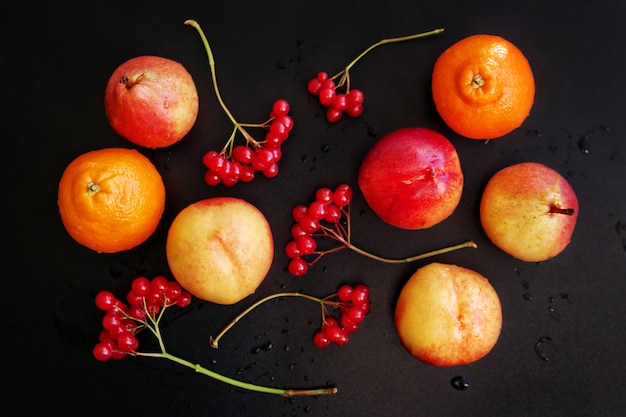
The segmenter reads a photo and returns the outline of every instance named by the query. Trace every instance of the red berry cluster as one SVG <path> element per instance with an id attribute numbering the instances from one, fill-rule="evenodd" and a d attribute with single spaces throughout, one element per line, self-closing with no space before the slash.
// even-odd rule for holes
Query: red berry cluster
<path id="1" fill-rule="evenodd" d="M 324 254 L 329 251 L 321 252 L 317 251 L 317 243 L 314 237 L 321 236 L 338 237 L 348 233 L 339 222 L 344 216 L 348 216 L 347 206 L 348 208 L 353 193 L 352 188 L 346 184 L 341 184 L 333 190 L 326 187 L 318 189 L 315 194 L 315 200 L 308 205 L 296 205 L 292 211 L 292 217 L 295 222 L 291 228 L 291 234 L 292 240 L 285 245 L 285 253 L 291 259 L 288 268 L 289 272 L 294 276 L 300 277 L 307 273 L 308 267 L 318 260 Z M 318 255 L 313 261 L 307 262 L 303 257 L 309 255 Z"/>
<path id="2" fill-rule="evenodd" d="M 336 76 L 329 79 L 327 72 L 319 72 L 316 77 L 312 78 L 307 85 L 307 89 L 310 94 L 317 96 L 321 105 L 327 108 L 326 113 L 326 118 L 329 123 L 333 123 L 337 122 L 342 118 L 344 111 L 351 117 L 356 118 L 362 115 L 363 109 L 364 93 L 360 90 L 346 88 L 345 93 L 336 91 L 342 84 L 336 84 L 334 80 Z"/>
<path id="3" fill-rule="evenodd" d="M 136 336 L 138 332 L 144 328 L 148 320 L 155 321 L 165 308 L 175 305 L 181 308 L 187 307 L 191 302 L 191 295 L 182 289 L 176 281 L 168 281 L 164 276 L 158 276 L 150 280 L 144 277 L 135 278 L 132 282 L 131 289 L 127 294 L 125 302 L 117 298 L 109 291 L 103 290 L 96 295 L 95 302 L 96 306 L 105 313 L 102 322 L 103 329 L 100 333 L 98 342 L 93 350 L 93 355 L 97 360 L 104 361 L 111 359 L 122 359 L 128 354 L 133 354 L 137 349 L 139 344 Z"/>
<path id="4" fill-rule="evenodd" d="M 322 327 L 313 337 L 314 344 L 319 348 L 325 348 L 332 344 L 343 346 L 348 342 L 350 334 L 356 331 L 370 310 L 369 296 L 370 292 L 369 287 L 363 284 L 358 284 L 353 287 L 349 285 L 345 284 L 340 286 L 336 295 L 338 301 L 335 305 L 339 312 L 339 320 L 333 316 L 327 316 L 326 308 L 323 310 L 322 319 Z M 329 301 L 324 300 L 327 305 Z"/>
<path id="5" fill-rule="evenodd" d="M 238 181 L 251 182 L 255 177 L 256 172 L 261 172 L 266 178 L 274 178 L 279 172 L 278 162 L 282 157 L 281 145 L 287 138 L 293 127 L 293 120 L 288 114 L 290 107 L 289 103 L 283 99 L 279 99 L 273 104 L 269 120 L 261 124 L 238 124 L 237 128 L 243 135 L 246 141 L 245 145 L 234 145 L 232 136 L 221 152 L 213 150 L 207 152 L 203 155 L 202 162 L 207 169 L 204 179 L 207 184 L 213 186 L 220 184 L 227 186 L 234 186 Z M 244 128 L 259 127 L 267 130 L 264 141 L 256 141 Z"/>

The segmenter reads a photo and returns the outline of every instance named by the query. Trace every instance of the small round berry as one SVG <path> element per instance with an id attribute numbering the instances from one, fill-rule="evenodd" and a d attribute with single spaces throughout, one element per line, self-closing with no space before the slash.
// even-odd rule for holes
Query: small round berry
<path id="1" fill-rule="evenodd" d="M 292 240 L 287 243 L 285 247 L 285 253 L 289 258 L 294 259 L 300 258 L 303 254 L 296 240 Z"/>
<path id="2" fill-rule="evenodd" d="M 142 306 L 144 297 L 143 295 L 138 294 L 131 290 L 127 294 L 126 299 L 128 303 L 131 307 L 136 306 Z"/>
<path id="3" fill-rule="evenodd" d="M 290 232 L 291 236 L 294 240 L 300 237 L 306 236 L 310 235 L 308 233 L 304 231 L 299 223 L 294 223 L 291 228 Z"/>
<path id="4" fill-rule="evenodd" d="M 293 118 L 286 114 L 285 115 L 281 115 L 276 118 L 274 122 L 283 124 L 287 130 L 287 132 L 290 132 L 293 128 L 294 125 Z"/>
<path id="5" fill-rule="evenodd" d="M 354 321 L 349 315 L 345 314 L 343 314 L 341 318 L 341 323 L 344 330 L 349 333 L 353 333 L 357 331 L 359 327 L 359 322 Z"/>
<path id="6" fill-rule="evenodd" d="M 176 302 L 176 303 L 180 308 L 184 308 L 190 305 L 192 300 L 191 294 L 186 291 L 182 290 Z"/>
<path id="7" fill-rule="evenodd" d="M 348 104 L 346 96 L 344 93 L 338 93 L 340 94 L 336 94 L 336 95 L 332 102 L 331 107 L 335 108 L 335 109 L 343 111 L 344 110 L 348 107 Z"/>
<path id="8" fill-rule="evenodd" d="M 182 292 L 182 288 L 178 282 L 172 281 L 168 281 L 167 288 L 165 294 L 168 298 L 170 301 L 170 303 L 175 303 L 178 298 Z"/>
<path id="9" fill-rule="evenodd" d="M 310 234 L 315 232 L 319 229 L 320 225 L 319 221 L 314 218 L 308 214 L 301 218 L 298 222 L 301 226 L 304 231 Z"/>
<path id="10" fill-rule="evenodd" d="M 247 146 L 243 145 L 238 145 L 233 148 L 232 155 L 233 160 L 237 161 L 243 164 L 250 164 L 252 160 L 253 154 L 253 150 Z"/>
<path id="11" fill-rule="evenodd" d="M 295 258 L 290 261 L 288 268 L 289 273 L 295 277 L 300 277 L 304 275 L 305 275 L 308 269 L 308 264 L 301 258 Z"/>
<path id="12" fill-rule="evenodd" d="M 295 240 L 297 246 L 299 250 L 302 255 L 309 255 L 316 251 L 316 240 L 312 237 L 307 235 L 307 236 L 300 237 Z"/>
<path id="13" fill-rule="evenodd" d="M 209 170 L 216 172 L 220 172 L 222 169 L 224 165 L 227 160 L 226 159 L 223 155 L 218 154 L 214 156 L 205 164 Z"/>
<path id="14" fill-rule="evenodd" d="M 324 187 L 317 190 L 315 196 L 316 201 L 319 201 L 325 204 L 332 202 L 332 191 L 330 188 Z"/>
<path id="15" fill-rule="evenodd" d="M 333 107 L 329 107 L 326 112 L 326 118 L 329 123 L 335 123 L 342 119 L 343 114 L 343 110 Z"/>
<path id="16" fill-rule="evenodd" d="M 101 343 L 96 344 L 93 350 L 93 355 L 97 361 L 105 361 L 109 360 L 112 356 L 113 352 L 113 348 L 109 343 L 103 342 L 99 342 Z"/>
<path id="17" fill-rule="evenodd" d="M 330 344 L 331 343 L 327 336 L 321 331 L 317 331 L 319 332 L 316 332 L 313 338 L 313 343 L 314 343 L 316 347 L 321 348 L 319 349 L 327 348 Z"/>
<path id="18" fill-rule="evenodd" d="M 312 95 L 318 95 L 322 87 L 322 81 L 317 78 L 313 78 L 308 82 L 307 87 L 307 91 Z"/>
<path id="19" fill-rule="evenodd" d="M 337 297 L 338 297 L 340 301 L 346 302 L 351 301 L 351 297 L 353 290 L 352 286 L 345 284 L 340 286 L 337 292 Z"/>
<path id="20" fill-rule="evenodd" d="M 342 207 L 348 205 L 352 197 L 353 192 L 350 186 L 346 184 L 342 184 L 337 187 L 333 193 L 333 201 L 337 206 Z"/>
<path id="21" fill-rule="evenodd" d="M 335 97 L 336 93 L 334 89 L 332 88 L 322 88 L 319 93 L 319 101 L 322 106 L 327 107 L 331 105 Z"/>
<path id="22" fill-rule="evenodd" d="M 331 342 L 339 346 L 345 345 L 348 341 L 349 337 L 348 332 L 337 325 L 333 326 L 330 326 L 325 329 L 324 333 L 328 338 Z"/>
<path id="23" fill-rule="evenodd" d="M 95 303 L 98 309 L 104 311 L 108 311 L 112 309 L 115 304 L 116 298 L 110 291 L 103 290 L 98 293 L 95 298 Z"/>
<path id="24" fill-rule="evenodd" d="M 221 183 L 221 179 L 220 175 L 216 172 L 209 169 L 205 172 L 204 176 L 204 180 L 207 185 L 211 186 L 215 186 Z"/>
<path id="25" fill-rule="evenodd" d="M 322 82 L 327 79 L 328 79 L 328 73 L 324 72 L 318 72 L 317 76 L 315 77 L 321 82 Z"/>
<path id="26" fill-rule="evenodd" d="M 131 286 L 131 291 L 136 294 L 140 296 L 144 296 L 150 292 L 150 282 L 148 278 L 144 277 L 137 277 L 132 281 Z"/>
<path id="27" fill-rule="evenodd" d="M 166 291 L 168 287 L 168 280 L 163 276 L 157 276 L 152 279 L 150 283 L 151 291 L 157 294 L 165 294 Z"/>
<path id="28" fill-rule="evenodd" d="M 336 88 L 336 83 L 331 79 L 326 79 L 322 81 L 322 88 L 329 88 L 335 90 Z"/>
<path id="29" fill-rule="evenodd" d="M 123 352 L 130 352 L 136 350 L 138 347 L 138 341 L 136 337 L 132 333 L 127 331 L 122 331 L 124 332 L 119 333 L 116 338 L 118 349 Z"/>
<path id="30" fill-rule="evenodd" d="M 312 202 L 309 206 L 308 212 L 311 217 L 317 220 L 321 220 L 324 219 L 327 205 L 325 203 L 316 200 L 316 201 Z"/>
<path id="31" fill-rule="evenodd" d="M 306 216 L 308 212 L 308 207 L 304 205 L 296 205 L 292 210 L 292 217 L 294 221 L 298 222 Z"/>
<path id="32" fill-rule="evenodd" d="M 290 110 L 290 106 L 287 100 L 281 99 L 279 99 L 274 102 L 272 109 L 272 114 L 276 116 L 286 115 L 289 111 Z"/>
<path id="33" fill-rule="evenodd" d="M 263 175 L 267 178 L 273 178 L 277 176 L 279 171 L 279 167 L 277 163 L 273 162 L 262 170 Z"/>
<path id="34" fill-rule="evenodd" d="M 347 102 L 348 106 L 353 106 L 362 104 L 364 101 L 364 95 L 362 91 L 358 89 L 352 89 L 346 94 Z"/>
<path id="35" fill-rule="evenodd" d="M 350 117 L 355 118 L 359 117 L 362 114 L 363 110 L 363 105 L 359 104 L 355 105 L 350 105 L 346 108 L 346 112 Z"/>
<path id="36" fill-rule="evenodd" d="M 210 162 L 211 160 L 219 155 L 216 151 L 212 150 L 205 153 L 202 158 L 202 163 L 203 163 L 205 167 L 210 168 Z"/>
<path id="37" fill-rule="evenodd" d="M 255 172 L 253 168 L 251 166 L 247 165 L 242 165 L 240 166 L 239 179 L 243 182 L 244 182 L 248 183 L 254 180 L 255 176 Z"/>
<path id="38" fill-rule="evenodd" d="M 365 304 L 368 300 L 370 292 L 369 288 L 365 285 L 361 284 L 357 284 L 354 288 L 351 298 L 352 303 L 356 305 L 361 305 Z"/>
<path id="39" fill-rule="evenodd" d="M 338 222 L 341 218 L 342 214 L 341 209 L 337 206 L 333 204 L 334 205 L 328 205 L 326 209 L 325 216 L 325 220 L 330 223 L 334 223 Z"/>

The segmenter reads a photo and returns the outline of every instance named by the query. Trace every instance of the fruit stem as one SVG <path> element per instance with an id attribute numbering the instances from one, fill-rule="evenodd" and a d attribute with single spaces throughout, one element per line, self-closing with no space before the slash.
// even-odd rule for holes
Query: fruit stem
<path id="1" fill-rule="evenodd" d="M 279 395 L 286 397 L 297 396 L 307 396 L 333 394 L 337 393 L 337 388 L 333 387 L 310 389 L 285 389 L 275 388 L 248 383 L 233 379 L 210 370 L 198 364 L 193 363 L 164 351 L 160 353 L 137 352 L 136 356 L 150 357 L 167 359 L 192 369 L 196 372 L 233 386 L 256 392 Z"/>
<path id="2" fill-rule="evenodd" d="M 222 108 L 236 129 L 239 130 L 246 140 L 258 146 L 258 142 L 250 135 L 234 117 L 223 100 L 220 92 L 218 86 L 215 66 L 215 62 L 211 47 L 202 29 L 197 21 L 190 19 L 184 22 L 185 25 L 191 26 L 197 30 L 201 38 L 207 54 L 211 73 L 214 90 L 219 103 Z"/>
<path id="3" fill-rule="evenodd" d="M 450 252 L 464 248 L 477 248 L 476 242 L 471 241 L 467 241 L 457 245 L 451 246 L 410 257 L 401 259 L 389 259 L 378 256 L 365 251 L 355 246 L 351 243 L 347 241 L 343 241 L 346 247 L 358 253 L 379 261 L 390 263 L 408 263 L 434 256 Z"/>
<path id="4" fill-rule="evenodd" d="M 300 297 L 308 299 L 314 301 L 319 302 L 323 307 L 325 300 L 312 296 L 303 293 L 295 292 L 283 292 L 279 293 L 276 293 L 265 297 L 259 300 L 250 306 L 237 316 L 215 337 L 210 337 L 210 347 L 218 349 L 218 343 L 222 336 L 230 329 L 241 319 L 250 312 L 260 305 L 266 302 L 276 298 L 283 297 Z"/>
<path id="5" fill-rule="evenodd" d="M 373 44 L 366 49 L 362 52 L 352 61 L 339 73 L 330 78 L 334 79 L 343 73 L 343 76 L 338 85 L 342 85 L 348 77 L 348 73 L 351 68 L 361 59 L 368 53 L 377 47 L 383 45 L 393 43 L 401 42 L 420 38 L 441 33 L 444 31 L 444 27 L 426 32 L 411 35 L 399 37 L 383 39 Z"/>
<path id="6" fill-rule="evenodd" d="M 233 386 L 252 391 L 279 395 L 287 397 L 296 396 L 308 396 L 330 394 L 336 394 L 337 388 L 333 387 L 309 389 L 283 389 L 275 388 L 248 383 L 233 379 L 181 358 L 167 352 L 165 346 L 160 330 L 159 323 L 165 311 L 170 305 L 165 305 L 156 316 L 148 314 L 146 320 L 137 320 L 150 330 L 157 339 L 161 352 L 132 352 L 133 356 L 160 358 L 167 359 L 192 369 L 196 372 Z M 301 294 L 301 296 L 322 302 L 322 300 Z M 147 312 L 147 305 L 144 298 L 144 308 Z"/>
<path id="7" fill-rule="evenodd" d="M 564 209 L 555 205 L 551 205 L 549 213 L 552 214 L 563 214 L 571 216 L 574 215 L 575 211 L 573 208 L 568 208 Z"/>

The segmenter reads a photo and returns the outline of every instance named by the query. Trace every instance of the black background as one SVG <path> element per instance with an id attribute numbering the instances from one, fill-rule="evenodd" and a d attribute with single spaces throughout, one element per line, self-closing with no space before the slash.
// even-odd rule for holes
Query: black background
<path id="1" fill-rule="evenodd" d="M 501 1 L 240 1 L 0 1 L 1 50 L 2 230 L 3 407 L 11 405 L 18 415 L 151 416 L 389 416 L 613 416 L 626 415 L 624 342 L 626 305 L 625 88 L 626 3 L 620 0 L 535 0 L 507 6 Z M 162 359 L 133 358 L 99 363 L 91 356 L 102 316 L 93 303 L 96 292 L 106 288 L 123 297 L 134 276 L 169 275 L 164 249 L 168 226 L 178 211 L 194 201 L 221 194 L 245 198 L 264 212 L 273 229 L 277 253 L 271 271 L 255 295 L 231 307 L 196 301 L 183 313 L 173 311 L 162 327 L 169 352 L 235 378 L 259 384 L 291 388 L 337 385 L 338 395 L 289 399 L 239 390 Z M 151 53 L 180 61 L 194 77 L 200 94 L 200 115 L 190 134 L 175 146 L 153 151 L 141 149 L 160 170 L 167 188 L 166 212 L 156 233 L 137 249 L 115 254 L 97 254 L 75 243 L 63 229 L 56 205 L 57 184 L 66 165 L 81 153 L 105 147 L 134 147 L 110 129 L 103 110 L 103 88 L 112 71 L 128 58 Z M 501 297 L 505 323 L 495 350 L 478 362 L 461 367 L 437 368 L 419 363 L 402 348 L 393 328 L 393 307 L 401 286 L 421 263 L 406 265 L 384 265 L 346 250 L 326 257 L 299 280 L 288 275 L 283 248 L 289 237 L 291 207 L 311 201 L 315 189 L 345 182 L 353 185 L 353 243 L 382 256 L 404 257 L 473 238 L 480 248 L 441 255 L 437 260 L 473 268 L 489 278 Z M 535 106 L 522 127 L 503 138 L 488 142 L 468 140 L 451 132 L 438 117 L 430 97 L 430 74 L 436 57 L 455 41 L 475 33 L 495 33 L 515 43 L 529 59 L 536 79 Z M 452 217 L 427 231 L 403 231 L 382 223 L 367 207 L 356 185 L 357 166 L 371 145 L 385 133 L 406 126 L 430 127 L 446 135 L 457 148 L 466 178 L 463 199 Z M 490 176 L 502 167 L 522 161 L 541 161 L 565 175 L 580 199 L 580 214 L 571 245 L 558 257 L 540 264 L 519 262 L 496 248 L 484 236 L 477 216 L 480 193 Z M 214 50 L 221 95 L 240 122 L 262 122 L 276 98 L 289 100 L 296 128 L 284 146 L 279 176 L 229 188 L 205 186 L 200 158 L 208 149 L 220 149 L 232 129 L 214 96 L 206 55 L 197 32 L 182 23 L 191 18 L 200 22 Z M 207 340 L 254 300 L 279 291 L 298 290 L 323 297 L 344 283 L 364 282 L 371 287 L 372 312 L 346 346 L 317 350 L 310 341 L 320 322 L 316 305 L 303 299 L 287 299 L 261 307 L 230 331 L 214 351 Z M 319 71 L 336 72 L 377 40 L 439 28 L 447 29 L 440 36 L 377 48 L 351 70 L 352 85 L 365 91 L 366 101 L 363 117 L 328 125 L 318 103 L 307 94 L 305 84 Z M 544 349 L 550 361 L 541 361 L 533 346 L 546 335 L 553 339 Z M 449 382 L 457 374 L 469 378 L 469 390 L 456 391 Z M 579 141 L 587 134 L 591 152 L 581 153 Z"/>

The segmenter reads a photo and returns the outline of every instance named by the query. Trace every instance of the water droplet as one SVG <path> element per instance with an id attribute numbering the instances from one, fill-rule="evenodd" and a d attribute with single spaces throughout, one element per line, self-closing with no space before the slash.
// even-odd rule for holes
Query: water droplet
<path id="1" fill-rule="evenodd" d="M 546 352 L 545 351 L 545 345 L 550 343 L 551 341 L 552 343 L 552 338 L 548 336 L 544 336 L 539 338 L 534 347 L 534 349 L 540 359 L 546 362 L 550 360 L 550 359 Z"/>
<path id="2" fill-rule="evenodd" d="M 256 346 L 251 349 L 251 353 L 256 354 L 261 352 L 262 351 L 268 351 L 272 349 L 273 347 L 272 343 L 269 341 L 265 343 L 258 346 Z"/>
<path id="3" fill-rule="evenodd" d="M 588 135 L 584 135 L 579 141 L 578 145 L 581 152 L 585 154 L 589 154 L 590 152 L 590 136 Z"/>
<path id="4" fill-rule="evenodd" d="M 532 300 L 532 295 L 529 293 L 527 292 L 523 294 L 523 298 L 528 301 Z"/>
<path id="5" fill-rule="evenodd" d="M 330 151 L 330 145 L 328 144 L 324 144 L 320 146 L 321 151 L 324 153 L 326 153 Z"/>
<path id="6" fill-rule="evenodd" d="M 451 384 L 455 389 L 460 390 L 464 390 L 468 388 L 469 386 L 469 381 L 466 377 L 462 376 L 456 376 L 451 379 Z"/>

